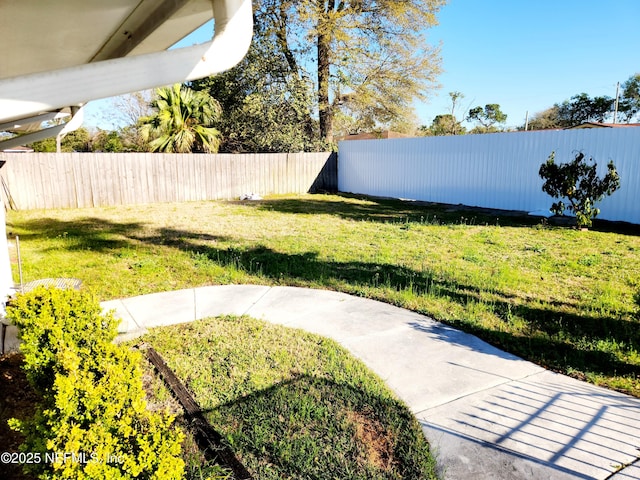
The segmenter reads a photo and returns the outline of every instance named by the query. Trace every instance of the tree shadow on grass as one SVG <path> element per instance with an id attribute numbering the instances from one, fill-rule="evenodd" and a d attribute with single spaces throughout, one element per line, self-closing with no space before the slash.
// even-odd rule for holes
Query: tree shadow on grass
<path id="1" fill-rule="evenodd" d="M 325 214 L 353 220 L 387 223 L 403 223 L 410 222 L 432 224 L 504 225 L 519 226 L 532 226 L 540 223 L 540 218 L 529 216 L 525 212 L 521 212 L 427 202 L 394 199 L 342 193 L 338 193 L 327 197 L 318 196 L 295 199 L 268 199 L 250 202 L 234 202 L 264 210 L 295 214 Z"/>
<path id="2" fill-rule="evenodd" d="M 390 396 L 377 394 L 373 390 L 306 374 L 299 374 L 290 379 L 242 397 L 205 412 L 212 424 L 218 423 L 233 426 L 227 437 L 243 457 L 243 461 L 257 478 L 307 478 L 311 479 L 340 478 L 366 479 L 371 478 L 415 478 L 435 478 L 435 463 L 429 460 L 428 445 L 422 436 L 413 416 L 406 406 Z"/>
<path id="3" fill-rule="evenodd" d="M 518 316 L 528 324 L 529 334 L 510 333 L 507 328 L 484 328 L 464 319 L 445 321 L 453 326 L 474 334 L 499 348 L 557 371 L 569 368 L 606 375 L 626 375 L 640 377 L 640 366 L 621 361 L 613 352 L 598 349 L 598 342 L 602 340 L 626 345 L 627 349 L 640 351 L 640 329 L 638 323 L 607 315 L 581 315 L 567 311 L 569 305 L 541 307 L 516 303 L 511 295 L 491 290 L 491 300 L 482 299 L 482 295 L 487 292 L 477 287 L 441 278 L 430 271 L 420 271 L 392 264 L 361 262 L 338 262 L 319 259 L 316 252 L 293 254 L 279 252 L 264 246 L 257 246 L 249 249 L 223 248 L 193 242 L 182 232 L 163 229 L 164 234 L 180 239 L 173 246 L 181 250 L 199 254 L 222 266 L 236 268 L 280 284 L 303 286 L 323 286 L 339 290 L 346 284 L 354 290 L 366 288 L 375 295 L 375 288 L 382 287 L 402 292 L 406 291 L 417 297 L 424 295 L 443 297 L 464 307 L 473 302 L 485 304 L 507 327 L 513 316 Z M 378 300 L 386 301 L 381 295 Z"/>
<path id="4" fill-rule="evenodd" d="M 636 365 L 622 361 L 608 348 L 597 347 L 600 340 L 613 344 L 624 344 L 623 350 L 640 352 L 640 329 L 638 323 L 606 315 L 581 315 L 571 311 L 576 305 L 558 305 L 532 306 L 529 300 L 517 299 L 504 292 L 483 289 L 443 278 L 430 271 L 415 270 L 399 265 L 360 261 L 340 262 L 319 259 L 316 251 L 294 254 L 282 253 L 261 245 L 250 248 L 218 247 L 216 241 L 233 242 L 234 238 L 171 228 L 149 229 L 146 225 L 134 222 L 124 223 L 108 221 L 98 218 L 86 218 L 81 220 L 65 221 L 50 219 L 33 220 L 19 223 L 15 228 L 26 229 L 29 233 L 21 236 L 29 239 L 64 237 L 66 241 L 58 248 L 72 250 L 90 249 L 104 255 L 117 254 L 120 249 L 144 244 L 167 247 L 195 254 L 221 266 L 238 269 L 266 283 L 330 288 L 359 294 L 365 289 L 378 300 L 389 301 L 376 293 L 377 288 L 405 292 L 414 297 L 427 296 L 440 297 L 466 308 L 473 302 L 481 304 L 504 323 L 504 327 L 488 328 L 480 326 L 468 319 L 444 319 L 451 325 L 477 335 L 492 344 L 509 352 L 553 369 L 566 371 L 572 369 L 611 376 L 616 375 L 640 376 L 640 368 Z M 517 334 L 508 325 L 513 315 L 521 318 L 528 326 L 529 333 Z M 338 215 L 351 215 L 349 204 L 338 207 Z M 287 201 L 278 205 L 294 210 L 302 204 Z M 373 206 L 371 211 L 380 212 L 380 208 Z"/>
<path id="5" fill-rule="evenodd" d="M 514 227 L 530 227 L 538 225 L 548 225 L 547 218 L 529 215 L 528 212 L 449 204 L 434 202 L 404 200 L 343 193 L 337 193 L 325 198 L 320 196 L 295 199 L 267 199 L 260 201 L 234 203 L 250 206 L 258 209 L 295 214 L 319 214 L 332 215 L 352 220 L 387 223 L 417 223 L 455 225 L 494 225 Z M 594 219 L 592 231 L 616 233 L 635 236 L 640 235 L 640 225 L 625 222 Z M 557 228 L 571 228 L 569 227 L 553 227 Z"/>
<path id="6" fill-rule="evenodd" d="M 67 221 L 49 218 L 37 219 L 26 221 L 8 223 L 8 237 L 15 237 L 14 230 L 27 230 L 28 233 L 19 235 L 21 240 L 50 240 L 54 238 L 58 239 L 63 243 L 59 246 L 52 247 L 44 251 L 61 249 L 70 251 L 91 250 L 101 253 L 108 253 L 122 248 L 131 247 L 139 243 L 156 245 L 160 246 L 164 245 L 177 248 L 194 240 L 207 242 L 232 240 L 232 237 L 210 235 L 210 234 L 168 228 L 154 229 L 150 231 L 148 225 L 140 222 L 115 222 L 95 217 L 88 217 Z"/>
<path id="7" fill-rule="evenodd" d="M 144 229 L 144 224 L 137 222 L 114 222 L 94 217 L 88 217 L 66 221 L 50 218 L 45 218 L 16 222 L 7 222 L 7 233 L 10 238 L 15 237 L 17 230 L 27 230 L 28 233 L 19 233 L 20 240 L 49 240 L 53 238 L 59 239 L 63 244 L 59 247 L 51 247 L 51 249 L 80 250 L 92 250 L 102 253 L 132 245 L 131 239 L 134 232 L 138 232 Z"/>

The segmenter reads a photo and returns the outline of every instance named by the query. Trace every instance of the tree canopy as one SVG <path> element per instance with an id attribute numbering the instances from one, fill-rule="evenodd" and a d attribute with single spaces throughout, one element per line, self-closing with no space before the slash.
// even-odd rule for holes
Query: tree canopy
<path id="1" fill-rule="evenodd" d="M 439 51 L 427 45 L 425 33 L 427 28 L 437 23 L 435 15 L 445 2 L 441 0 L 412 0 L 400 1 L 384 0 L 324 1 L 305 0 L 292 3 L 291 13 L 296 15 L 303 30 L 305 39 L 315 45 L 315 51 L 307 52 L 307 61 L 312 60 L 315 66 L 320 135 L 328 142 L 333 141 L 333 122 L 335 113 L 340 107 L 345 94 L 349 95 L 348 105 L 358 118 L 369 117 L 370 121 L 387 123 L 404 115 L 415 99 L 421 99 L 435 83 L 435 78 L 440 70 Z M 300 51 L 300 46 L 297 42 L 293 45 Z"/>
<path id="2" fill-rule="evenodd" d="M 473 108 L 468 112 L 467 120 L 478 122 L 478 126 L 471 131 L 471 133 L 487 133 L 496 132 L 500 130 L 494 125 L 499 124 L 503 124 L 507 119 L 507 115 L 502 112 L 499 104 L 487 104 L 484 108 L 479 106 Z"/>
<path id="3" fill-rule="evenodd" d="M 634 119 L 639 120 L 638 115 L 640 112 L 640 73 L 633 75 L 625 82 L 621 86 L 622 93 L 619 104 L 619 111 L 622 117 L 625 122 L 630 122 Z"/>
<path id="4" fill-rule="evenodd" d="M 93 136 L 91 140 L 91 150 L 95 152 L 105 152 L 114 153 L 127 151 L 121 136 L 118 131 L 112 131 L 98 130 Z"/>
<path id="5" fill-rule="evenodd" d="M 259 0 L 254 3 L 255 35 L 250 52 L 240 66 L 225 74 L 192 83 L 193 88 L 207 90 L 221 102 L 225 117 L 222 128 L 226 137 L 222 148 L 236 151 L 250 149 L 268 150 L 279 149 L 292 150 L 313 149 L 332 144 L 335 135 L 400 125 L 407 129 L 407 124 L 415 121 L 412 105 L 414 100 L 422 98 L 435 86 L 435 79 L 440 70 L 439 50 L 426 43 L 426 30 L 437 22 L 435 15 L 446 0 L 408 0 L 404 1 L 378 0 L 328 1 L 308 0 Z M 255 120 L 256 126 L 243 124 L 242 119 Z M 259 125 L 264 133 L 255 135 Z"/>
<path id="6" fill-rule="evenodd" d="M 280 25 L 281 17 L 273 14 L 263 4 L 258 4 L 255 16 L 254 40 L 246 56 L 236 67 L 222 74 L 190 82 L 192 89 L 208 92 L 219 101 L 223 113 L 217 124 L 222 134 L 220 150 L 224 152 L 287 152 L 316 150 L 324 148 L 319 141 L 317 122 L 313 117 L 312 82 L 298 73 L 293 55 L 281 46 L 278 35 L 287 25 Z"/>
<path id="7" fill-rule="evenodd" d="M 527 128 L 530 130 L 543 130 L 547 129 L 560 128 L 559 119 L 558 107 L 555 105 L 535 114 L 529 119 Z"/>
<path id="8" fill-rule="evenodd" d="M 435 117 L 430 126 L 422 126 L 420 129 L 420 133 L 425 136 L 437 136 L 460 135 L 467 133 L 466 129 L 456 117 L 450 114 L 442 114 Z"/>
<path id="9" fill-rule="evenodd" d="M 567 128 L 577 126 L 586 122 L 604 122 L 613 112 L 614 99 L 606 96 L 592 97 L 585 93 L 581 93 L 568 99 L 532 116 L 529 122 L 528 129 L 532 130 L 556 128 Z"/>
<path id="10" fill-rule="evenodd" d="M 586 93 L 580 93 L 564 101 L 533 115 L 528 124 L 528 129 L 532 130 L 558 128 L 567 128 L 579 125 L 586 122 L 614 122 L 615 99 L 607 96 L 597 96 L 591 97 Z M 621 85 L 616 122 L 628 123 L 639 120 L 640 106 L 640 72 L 630 77 Z"/>
<path id="11" fill-rule="evenodd" d="M 462 120 L 459 120 L 455 113 L 460 101 L 464 98 L 464 94 L 458 91 L 448 92 L 451 102 L 450 113 L 437 115 L 430 126 L 422 125 L 418 130 L 418 134 L 425 136 L 435 136 L 458 135 L 467 134 L 466 129 L 462 124 Z"/>
<path id="12" fill-rule="evenodd" d="M 91 134 L 85 127 L 81 127 L 76 130 L 68 133 L 63 136 L 61 140 L 61 152 L 86 152 L 91 151 Z M 56 137 L 49 137 L 49 138 L 31 143 L 29 146 L 37 152 L 57 152 L 57 146 Z"/>
<path id="13" fill-rule="evenodd" d="M 557 106 L 558 108 L 559 123 L 561 127 L 570 127 L 579 125 L 586 122 L 604 122 L 605 117 L 613 111 L 613 99 L 606 96 L 595 97 L 591 98 L 586 93 L 573 96 L 570 100 L 566 100 Z"/>

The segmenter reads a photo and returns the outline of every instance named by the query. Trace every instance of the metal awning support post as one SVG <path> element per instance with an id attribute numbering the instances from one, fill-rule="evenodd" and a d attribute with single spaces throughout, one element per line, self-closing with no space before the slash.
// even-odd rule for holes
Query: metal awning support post
<path id="1" fill-rule="evenodd" d="M 19 237 L 17 234 L 15 237 L 15 241 L 17 257 L 18 268 L 19 278 L 19 287 L 14 287 L 14 290 L 18 288 L 19 293 L 23 293 L 24 289 L 24 285 L 22 268 L 22 264 L 20 246 Z"/>
<path id="2" fill-rule="evenodd" d="M 18 122 L 8 122 L 0 123 L 0 131 L 8 130 L 11 131 L 31 131 L 29 127 L 36 126 L 33 130 L 38 130 L 41 123 L 52 120 L 65 118 L 71 114 L 63 112 L 64 108 L 56 111 L 42 113 L 42 114 L 22 119 Z"/>
<path id="3" fill-rule="evenodd" d="M 65 134 L 78 129 L 82 124 L 84 116 L 83 107 L 72 107 L 72 118 L 64 124 L 51 127 L 23 135 L 20 135 L 0 142 L 0 151 L 5 150 L 18 146 L 28 144 L 51 137 L 58 136 L 64 136 Z"/>
<path id="4" fill-rule="evenodd" d="M 4 202 L 0 196 L 0 317 L 4 317 L 5 311 L 5 306 L 8 299 L 14 292 L 14 286 L 11 269 L 7 236 L 6 231 L 6 218 Z"/>

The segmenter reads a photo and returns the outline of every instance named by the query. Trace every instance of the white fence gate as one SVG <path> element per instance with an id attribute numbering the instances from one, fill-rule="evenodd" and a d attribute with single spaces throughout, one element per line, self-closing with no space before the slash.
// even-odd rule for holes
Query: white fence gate
<path id="1" fill-rule="evenodd" d="M 640 223 L 640 127 L 621 128 L 602 128 L 550 131 L 538 131 L 440 137 L 427 137 L 381 140 L 343 141 L 339 145 L 338 185 L 339 191 L 371 195 L 511 210 L 536 211 L 547 211 L 554 201 L 540 189 L 543 182 L 538 173 L 539 167 L 554 150 L 556 154 L 556 163 L 567 163 L 580 151 L 597 162 L 600 175 L 604 174 L 608 160 L 613 160 L 621 179 L 621 188 L 598 205 L 601 209 L 600 219 Z"/>

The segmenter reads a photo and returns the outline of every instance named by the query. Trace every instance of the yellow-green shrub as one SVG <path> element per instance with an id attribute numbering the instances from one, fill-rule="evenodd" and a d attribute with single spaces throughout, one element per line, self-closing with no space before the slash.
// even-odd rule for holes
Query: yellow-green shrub
<path id="1" fill-rule="evenodd" d="M 12 425 L 27 437 L 21 449 L 26 452 L 39 453 L 39 461 L 25 468 L 43 479 L 130 479 L 169 479 L 182 477 L 184 465 L 180 457 L 180 444 L 184 435 L 172 426 L 172 416 L 147 411 L 140 369 L 140 354 L 114 344 L 117 321 L 110 315 L 103 315 L 99 305 L 88 293 L 41 288 L 18 297 L 8 309 L 8 315 L 18 327 L 23 342 L 21 348 L 25 355 L 25 367 L 29 380 L 42 398 L 34 417 L 25 421 L 12 421 Z"/>

